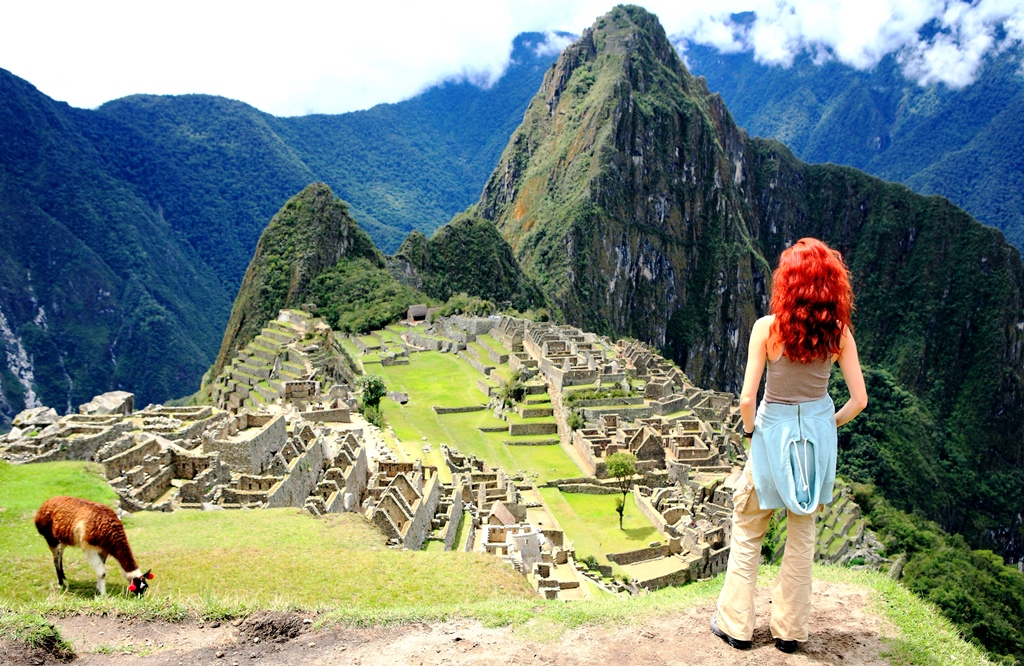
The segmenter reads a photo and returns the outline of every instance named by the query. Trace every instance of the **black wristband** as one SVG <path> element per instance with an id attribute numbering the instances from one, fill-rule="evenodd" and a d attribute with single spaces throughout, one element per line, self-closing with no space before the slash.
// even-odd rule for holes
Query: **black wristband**
<path id="1" fill-rule="evenodd" d="M 749 432 L 749 433 L 745 431 L 743 433 L 743 437 L 750 439 L 751 439 L 753 435 L 753 431 Z"/>

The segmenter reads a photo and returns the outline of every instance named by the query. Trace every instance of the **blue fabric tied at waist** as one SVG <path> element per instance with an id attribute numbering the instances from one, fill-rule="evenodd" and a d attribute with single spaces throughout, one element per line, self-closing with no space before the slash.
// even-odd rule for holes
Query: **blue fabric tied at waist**
<path id="1" fill-rule="evenodd" d="M 834 403 L 827 395 L 816 400 L 791 405 L 787 404 L 761 402 L 756 415 L 754 434 L 751 443 L 751 460 L 752 474 L 760 508 L 765 509 L 786 508 L 798 515 L 812 514 L 819 505 L 831 502 L 834 487 L 837 453 L 837 434 Z"/>

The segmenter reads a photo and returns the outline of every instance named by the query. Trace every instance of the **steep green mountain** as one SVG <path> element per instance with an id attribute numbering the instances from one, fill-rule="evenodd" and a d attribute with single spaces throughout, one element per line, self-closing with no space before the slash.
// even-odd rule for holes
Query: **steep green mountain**
<path id="1" fill-rule="evenodd" d="M 537 287 L 520 271 L 509 247 L 490 222 L 462 214 L 439 229 L 429 240 L 419 231 L 411 232 L 396 257 L 384 257 L 350 214 L 348 206 L 324 183 L 313 183 L 288 200 L 263 231 L 236 298 L 211 377 L 216 376 L 240 348 L 246 346 L 281 309 L 312 304 L 334 329 L 359 335 L 395 322 L 404 316 L 411 304 L 441 304 L 454 295 L 461 294 L 523 309 L 544 304 Z"/>
<path id="2" fill-rule="evenodd" d="M 888 55 L 871 71 L 860 71 L 833 61 L 818 66 L 808 54 L 797 57 L 792 67 L 786 68 L 756 63 L 751 53 L 723 54 L 708 46 L 682 44 L 691 72 L 706 77 L 709 89 L 720 92 L 737 122 L 752 135 L 775 138 L 787 145 L 799 157 L 810 162 L 830 162 L 853 166 L 883 178 L 903 183 L 921 193 L 945 195 L 980 221 L 1001 229 L 1013 245 L 1024 249 L 1024 78 L 1019 74 L 1024 47 L 1008 48 L 986 58 L 975 82 L 957 91 L 940 84 L 923 87 L 903 76 L 896 54 Z"/>
<path id="3" fill-rule="evenodd" d="M 545 36 L 527 33 L 515 39 L 512 65 L 489 89 L 464 81 L 449 81 L 405 102 L 338 116 L 274 118 L 240 102 L 209 96 L 134 96 L 110 102 L 95 110 L 76 109 L 54 101 L 11 73 L 0 71 L 0 271 L 0 430 L 26 404 L 46 403 L 70 410 L 100 392 L 118 388 L 137 392 L 139 403 L 162 401 L 192 392 L 215 357 L 232 300 L 263 228 L 286 199 L 312 181 L 327 181 L 353 203 L 353 212 L 382 247 L 393 252 L 413 228 L 430 233 L 472 203 L 554 56 L 538 48 Z"/>
<path id="4" fill-rule="evenodd" d="M 175 229 L 135 189 L 114 174 L 106 157 L 93 140 L 95 113 L 78 110 L 50 100 L 23 81 L 0 70 L 0 274 L 0 423 L 24 407 L 41 403 L 71 410 L 100 392 L 120 388 L 136 391 L 140 405 L 185 393 L 209 364 L 227 309 L 227 296 L 213 273 L 178 236 Z"/>
<path id="5" fill-rule="evenodd" d="M 565 320 L 591 330 L 637 336 L 664 348 L 699 385 L 738 391 L 750 327 L 767 310 L 770 269 L 783 249 L 802 236 L 817 236 L 842 251 L 851 269 L 858 301 L 855 325 L 864 362 L 891 374 L 900 387 L 921 398 L 935 419 L 934 441 L 945 502 L 929 516 L 951 531 L 962 532 L 977 545 L 999 528 L 1017 529 L 1015 517 L 1024 507 L 1019 488 L 1024 487 L 1024 387 L 1023 272 L 1019 254 L 997 230 L 985 226 L 940 197 L 925 197 L 850 168 L 802 163 L 776 141 L 749 138 L 734 122 L 722 100 L 686 70 L 655 17 L 638 7 L 619 7 L 600 19 L 560 56 L 525 115 L 483 191 L 477 210 L 507 237 L 526 274 L 536 280 Z M 936 481 L 919 475 L 911 481 L 922 486 Z"/>
<path id="6" fill-rule="evenodd" d="M 363 260 L 379 270 L 383 269 L 383 258 L 374 246 L 372 241 L 350 216 L 347 205 L 334 197 L 329 187 L 322 183 L 313 183 L 291 198 L 271 220 L 261 235 L 235 300 L 214 369 L 216 375 L 238 349 L 253 339 L 267 322 L 277 316 L 279 310 L 309 302 L 312 283 L 325 271 L 339 264 Z"/>
<path id="7" fill-rule="evenodd" d="M 421 290 L 434 299 L 445 301 L 455 294 L 464 293 L 483 296 L 499 305 L 505 304 L 521 311 L 544 305 L 544 299 L 539 289 L 521 270 L 508 244 L 501 236 L 491 222 L 466 214 L 461 214 L 437 230 L 429 240 L 422 233 L 415 231 L 409 235 L 391 262 L 397 277 Z"/>
<path id="8" fill-rule="evenodd" d="M 522 33 L 515 38 L 509 68 L 491 87 L 483 88 L 465 80 L 445 82 L 399 104 L 382 104 L 365 111 L 336 115 L 318 115 L 273 119 L 271 125 L 313 171 L 351 205 L 354 213 L 382 251 L 393 254 L 410 231 L 417 230 L 429 234 L 477 199 L 482 186 L 556 55 L 540 49 L 546 37 L 539 33 Z"/>

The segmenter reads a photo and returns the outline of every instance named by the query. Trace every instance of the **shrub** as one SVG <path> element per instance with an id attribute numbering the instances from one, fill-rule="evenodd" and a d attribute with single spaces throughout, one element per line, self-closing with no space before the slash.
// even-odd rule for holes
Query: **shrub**
<path id="1" fill-rule="evenodd" d="M 362 401 L 365 406 L 376 408 L 379 404 L 380 400 L 387 394 L 387 387 L 385 381 L 382 377 L 375 375 L 367 375 L 360 378 L 358 381 L 359 386 L 362 390 Z"/>

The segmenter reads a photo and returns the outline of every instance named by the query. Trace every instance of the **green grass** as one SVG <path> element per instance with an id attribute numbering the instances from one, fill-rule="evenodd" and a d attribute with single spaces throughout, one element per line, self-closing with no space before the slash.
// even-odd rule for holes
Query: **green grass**
<path id="1" fill-rule="evenodd" d="M 467 352 L 472 358 L 473 354 L 468 350 L 471 349 L 477 352 L 477 359 L 486 364 L 494 363 L 489 358 L 488 353 L 486 348 L 478 342 L 471 342 L 467 344 Z"/>
<path id="2" fill-rule="evenodd" d="M 615 509 L 615 502 L 619 495 L 593 495 L 577 493 L 563 493 L 556 488 L 539 488 L 541 495 L 564 531 L 567 538 L 574 542 L 578 560 L 592 554 L 603 564 L 610 564 L 606 557 L 607 553 L 615 553 L 647 547 L 652 542 L 661 539 L 661 535 L 640 511 L 631 493 L 627 498 L 622 530 L 619 529 L 618 515 Z"/>
<path id="3" fill-rule="evenodd" d="M 559 446 L 504 446 L 503 441 L 510 438 L 507 432 L 483 433 L 478 428 L 482 426 L 503 426 L 505 422 L 495 419 L 490 411 L 438 415 L 431 408 L 432 404 L 454 407 L 482 404 L 487 398 L 475 387 L 480 374 L 464 361 L 453 355 L 434 352 L 412 354 L 409 366 L 393 366 L 380 368 L 390 389 L 406 392 L 411 400 L 404 406 L 386 399 L 381 404 L 388 422 L 393 428 L 403 452 L 411 458 L 422 458 L 442 468 L 442 479 L 446 480 L 451 477 L 441 458 L 439 443 L 443 442 L 453 446 L 466 455 L 472 454 L 512 474 L 522 470 L 531 474 L 536 473 L 541 484 L 550 479 L 577 477 L 583 474 Z M 422 454 L 423 437 L 427 437 L 433 450 L 430 454 Z M 537 420 L 553 421 L 552 417 Z"/>
<path id="4" fill-rule="evenodd" d="M 499 364 L 501 365 L 496 365 L 493 371 L 494 374 L 499 377 L 506 383 L 510 383 L 512 380 L 512 372 L 508 364 Z"/>
<path id="5" fill-rule="evenodd" d="M 366 335 L 364 336 L 359 336 L 359 340 L 368 347 L 380 347 L 380 341 L 377 337 L 370 335 Z"/>
<path id="6" fill-rule="evenodd" d="M 511 355 L 511 352 L 503 347 L 497 340 L 488 334 L 477 336 L 477 341 L 486 347 L 497 352 L 497 353 Z"/>
<path id="7" fill-rule="evenodd" d="M 141 601 L 125 597 L 125 582 L 113 560 L 108 561 L 108 599 L 96 599 L 95 574 L 77 549 L 68 549 L 64 562 L 71 589 L 58 592 L 50 552 L 33 527 L 32 512 L 46 497 L 66 493 L 110 501 L 112 494 L 88 463 L 51 463 L 12 467 L 4 463 L 0 465 L 0 520 L 4 520 L 0 540 L 0 555 L 6 563 L 0 571 L 0 605 L 68 610 L 145 607 L 159 615 L 191 609 L 206 613 L 213 609 L 227 609 L 232 613 L 263 607 L 314 608 L 345 606 L 372 612 L 379 609 L 425 606 L 445 598 L 451 603 L 473 603 L 496 598 L 530 598 L 532 594 L 522 577 L 494 558 L 481 554 L 398 551 L 386 548 L 382 535 L 357 514 L 337 514 L 318 519 L 298 509 L 168 513 L 142 512 L 123 518 L 128 538 L 140 567 L 153 569 L 155 576 L 149 593 Z"/>
<path id="8" fill-rule="evenodd" d="M 26 612 L 18 612 L 0 608 L 0 638 L 8 638 L 24 642 L 34 647 L 43 649 L 61 661 L 69 660 L 74 655 L 73 646 L 70 642 L 63 638 L 56 627 L 45 618 L 37 614 Z"/>
<path id="9" fill-rule="evenodd" d="M 138 513 L 125 519 L 127 533 L 142 567 L 152 566 L 156 575 L 149 593 L 142 600 L 125 596 L 119 575 L 110 576 L 108 597 L 95 597 L 93 572 L 72 549 L 64 564 L 73 584 L 68 592 L 56 592 L 50 554 L 30 521 L 34 509 L 46 497 L 66 493 L 109 502 L 113 494 L 89 463 L 67 462 L 22 466 L 0 465 L 0 553 L 6 563 L 0 575 L 0 637 L 26 641 L 65 657 L 71 647 L 43 615 L 91 613 L 173 621 L 191 616 L 222 619 L 248 614 L 262 608 L 285 610 L 323 609 L 319 627 L 340 623 L 355 625 L 476 618 L 488 626 L 512 625 L 558 638 L 564 630 L 586 624 L 635 625 L 656 614 L 675 614 L 692 606 L 712 603 L 720 590 L 722 577 L 627 599 L 608 598 L 568 604 L 537 599 L 520 576 L 491 556 L 458 553 L 396 551 L 385 547 L 381 535 L 353 513 L 317 519 L 296 509 L 210 512 Z M 893 664 L 986 663 L 980 651 L 959 639 L 954 627 L 930 605 L 882 574 L 815 565 L 815 578 L 867 588 L 870 610 L 881 615 L 894 630 L 887 641 L 885 654 Z M 540 490 L 582 555 L 589 544 L 574 533 L 582 519 L 600 525 L 594 534 L 618 532 L 616 513 L 603 503 L 615 496 L 562 495 L 556 488 Z M 603 553 L 637 546 L 621 534 L 609 534 L 590 550 L 603 560 Z M 759 585 L 769 587 L 779 569 L 762 567 Z M 636 529 L 637 509 L 627 504 L 626 529 Z"/>
<path id="10" fill-rule="evenodd" d="M 54 576 L 51 557 L 43 539 L 34 528 L 33 519 L 35 512 L 45 500 L 55 496 L 66 495 L 88 499 L 117 507 L 117 496 L 107 483 L 98 464 L 78 462 L 59 462 L 31 465 L 12 465 L 0 460 L 0 552 L 15 556 L 28 551 L 40 551 L 45 554 L 46 565 L 50 574 Z M 0 599 L 5 595 L 2 591 L 17 587 L 18 577 L 15 566 L 0 567 Z"/>

